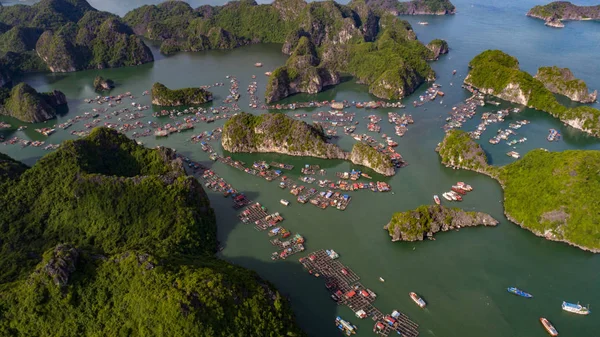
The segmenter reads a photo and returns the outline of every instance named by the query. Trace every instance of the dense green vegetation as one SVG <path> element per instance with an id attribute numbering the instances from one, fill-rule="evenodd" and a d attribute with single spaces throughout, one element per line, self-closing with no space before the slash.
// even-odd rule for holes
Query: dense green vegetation
<path id="1" fill-rule="evenodd" d="M 579 122 L 587 126 L 580 129 L 600 137 L 600 111 L 592 108 L 574 108 L 570 109 L 560 104 L 552 92 L 545 87 L 543 83 L 526 72 L 520 70 L 517 59 L 498 50 L 487 50 L 475 57 L 469 64 L 470 70 L 465 82 L 490 94 L 506 100 L 523 104 L 535 109 L 545 111 L 565 122 L 576 126 L 573 118 L 577 116 L 587 118 Z"/>
<path id="2" fill-rule="evenodd" d="M 436 150 L 439 154 L 443 164 L 448 166 L 464 168 L 493 175 L 495 174 L 495 169 L 488 164 L 487 156 L 481 146 L 471 139 L 468 133 L 458 130 L 449 130 L 445 137 Z"/>
<path id="3" fill-rule="evenodd" d="M 270 114 L 254 115 L 242 112 L 231 118 L 226 122 L 223 128 L 222 145 L 227 151 L 236 152 L 276 152 L 293 155 L 302 155 L 326 158 L 344 158 L 344 152 L 335 145 L 326 142 L 322 127 L 311 125 L 283 114 Z"/>
<path id="4" fill-rule="evenodd" d="M 391 169 L 393 170 L 394 166 L 391 161 L 388 155 L 381 153 L 371 146 L 365 143 L 361 142 L 354 143 L 351 153 L 351 157 L 353 162 L 361 162 L 365 161 L 371 164 L 368 166 L 379 172 Z"/>
<path id="5" fill-rule="evenodd" d="M 61 105 L 66 104 L 66 100 L 63 94 L 58 91 L 46 93 L 39 93 L 30 86 L 25 83 L 20 83 L 9 90 L 5 88 L 0 89 L 0 114 L 12 116 L 22 121 L 29 122 L 41 122 L 56 117 L 56 108 Z"/>
<path id="6" fill-rule="evenodd" d="M 578 150 L 559 152 L 548 152 L 542 149 L 531 151 L 520 160 L 502 167 L 495 167 L 488 165 L 485 155 L 479 146 L 464 132 L 455 130 L 448 133 L 438 149 L 442 162 L 456 167 L 473 170 L 488 174 L 497 179 L 503 185 L 505 196 L 504 204 L 506 212 L 513 220 L 529 230 L 555 240 L 566 241 L 588 249 L 600 250 L 600 214 L 596 211 L 600 205 L 596 197 L 600 191 L 600 152 Z"/>
<path id="7" fill-rule="evenodd" d="M 148 47 L 115 15 L 105 12 L 98 12 L 84 0 L 43 0 L 31 6 L 19 5 L 0 8 L 0 24 L 9 29 L 0 30 L 0 64 L 6 65 L 13 73 L 49 70 L 56 72 L 74 71 L 83 69 L 128 66 L 152 61 L 153 57 Z"/>
<path id="8" fill-rule="evenodd" d="M 299 336 L 303 333 L 296 327 L 287 300 L 254 273 L 216 259 L 216 227 L 214 214 L 206 195 L 196 179 L 186 175 L 180 160 L 168 149 L 149 150 L 113 130 L 99 128 L 82 140 L 64 142 L 59 150 L 46 156 L 28 170 L 4 156 L 0 156 L 0 176 L 3 192 L 0 196 L 0 223 L 2 227 L 0 234 L 0 334 L 10 336 L 137 336 L 160 335 L 195 336 Z"/>
<path id="9" fill-rule="evenodd" d="M 205 103 L 212 100 L 212 93 L 202 88 L 187 88 L 172 90 L 158 82 L 153 85 L 151 92 L 152 98 L 152 103 L 157 105 L 168 106 L 193 105 Z"/>

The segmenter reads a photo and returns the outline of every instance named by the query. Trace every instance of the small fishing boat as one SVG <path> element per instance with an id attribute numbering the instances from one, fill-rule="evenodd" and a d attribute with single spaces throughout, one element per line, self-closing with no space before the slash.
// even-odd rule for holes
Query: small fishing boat
<path id="1" fill-rule="evenodd" d="M 452 201 L 453 200 L 450 195 L 446 192 L 445 192 L 441 195 L 443 195 L 443 197 L 449 201 Z"/>
<path id="2" fill-rule="evenodd" d="M 554 337 L 554 336 L 558 336 L 558 333 L 556 329 L 547 319 L 542 317 L 541 319 L 540 317 L 540 321 L 543 326 L 548 333 L 550 335 Z"/>
<path id="3" fill-rule="evenodd" d="M 434 196 L 433 198 L 436 204 L 439 205 L 441 204 L 441 202 L 438 196 L 439 195 L 434 195 Z"/>
<path id="4" fill-rule="evenodd" d="M 418 24 L 421 25 L 428 25 L 428 22 L 424 21 L 419 21 Z"/>
<path id="5" fill-rule="evenodd" d="M 562 309 L 565 311 L 577 314 L 583 315 L 587 315 L 591 313 L 591 312 L 588 308 L 581 305 L 579 303 L 575 304 L 564 301 L 563 301 L 562 305 Z"/>
<path id="6" fill-rule="evenodd" d="M 510 287 L 506 289 L 508 292 L 522 297 L 528 298 L 532 298 L 533 296 L 530 294 L 519 289 L 515 287 Z"/>
<path id="7" fill-rule="evenodd" d="M 285 200 L 286 199 L 281 199 L 280 202 L 282 205 L 287 206 L 289 205 L 289 201 Z"/>
<path id="8" fill-rule="evenodd" d="M 381 282 L 385 282 L 385 280 L 381 277 L 379 277 L 379 279 Z"/>
<path id="9" fill-rule="evenodd" d="M 272 74 L 272 72 L 268 71 L 266 72 L 265 73 L 266 76 L 271 76 Z"/>
<path id="10" fill-rule="evenodd" d="M 424 308 L 426 307 L 426 302 L 419 296 L 415 293 L 414 292 L 410 292 L 409 294 L 411 298 L 419 307 Z"/>
<path id="11" fill-rule="evenodd" d="M 366 318 L 368 316 L 366 312 L 365 311 L 361 309 L 362 310 L 360 310 L 356 312 L 355 313 L 356 317 L 360 318 L 361 319 Z"/>
<path id="12" fill-rule="evenodd" d="M 341 331 L 348 336 L 351 336 L 352 334 L 356 334 L 357 327 L 354 325 L 338 316 L 339 317 L 336 317 L 335 323 L 339 330 Z"/>
<path id="13" fill-rule="evenodd" d="M 262 63 L 258 62 L 256 64 L 255 62 L 255 67 L 261 67 L 264 65 Z"/>

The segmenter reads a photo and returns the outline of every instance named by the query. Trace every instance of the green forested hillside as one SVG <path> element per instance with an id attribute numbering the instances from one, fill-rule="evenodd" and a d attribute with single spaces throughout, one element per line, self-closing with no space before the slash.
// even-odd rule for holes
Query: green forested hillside
<path id="1" fill-rule="evenodd" d="M 113 130 L 98 128 L 84 139 L 65 142 L 59 150 L 42 158 L 29 170 L 4 156 L 0 157 L 0 179 L 4 192 L 0 196 L 0 225 L 0 335 L 5 336 L 288 336 L 303 335 L 295 323 L 287 301 L 269 284 L 251 272 L 216 259 L 216 220 L 207 196 L 196 179 L 186 175 L 180 160 L 168 149 L 149 150 Z"/>

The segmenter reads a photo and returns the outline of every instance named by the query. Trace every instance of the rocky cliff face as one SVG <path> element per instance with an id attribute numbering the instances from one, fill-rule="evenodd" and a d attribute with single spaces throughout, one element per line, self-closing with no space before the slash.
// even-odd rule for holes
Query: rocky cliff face
<path id="1" fill-rule="evenodd" d="M 11 90 L 8 98 L 5 102 L 3 107 L 0 105 L 0 114 L 11 116 L 25 122 L 36 123 L 42 122 L 56 117 L 56 112 L 55 108 L 59 106 L 67 103 L 65 95 L 61 92 L 56 90 L 52 92 L 39 94 L 35 89 L 24 83 L 20 83 Z"/>
<path id="2" fill-rule="evenodd" d="M 42 275 L 52 280 L 53 283 L 57 286 L 62 287 L 66 286 L 72 273 L 75 272 L 79 256 L 79 251 L 75 248 L 69 245 L 58 244 L 50 253 L 50 256 L 42 263 L 41 268 L 36 271 L 37 274 Z"/>
<path id="3" fill-rule="evenodd" d="M 584 103 L 591 103 L 596 101 L 598 92 L 596 91 L 590 93 L 585 82 L 576 78 L 569 68 L 560 68 L 555 66 L 553 67 L 545 67 L 539 68 L 535 78 L 542 82 L 547 89 L 554 93 L 563 95 L 574 101 Z"/>
<path id="4" fill-rule="evenodd" d="M 444 40 L 439 39 L 435 39 L 430 42 L 427 46 L 428 49 L 432 51 L 434 55 L 434 59 L 438 59 L 440 55 L 449 53 L 449 48 L 448 43 Z"/>
<path id="5" fill-rule="evenodd" d="M 560 28 L 564 27 L 563 20 L 600 20 L 600 5 L 592 6 L 578 6 L 566 1 L 557 1 L 544 5 L 536 6 L 529 10 L 526 15 L 538 19 L 544 20 L 546 25 L 553 27 Z"/>
<path id="6" fill-rule="evenodd" d="M 478 226 L 496 226 L 499 222 L 487 214 L 479 212 L 466 212 L 457 208 L 447 208 L 443 206 L 421 206 L 414 210 L 401 213 L 395 213 L 389 223 L 383 228 L 389 232 L 393 241 L 421 241 L 427 238 L 433 238 L 434 234 L 441 231 L 443 232 L 460 228 Z"/>
<path id="7" fill-rule="evenodd" d="M 46 31 L 41 35 L 36 44 L 36 51 L 38 55 L 46 64 L 51 72 L 73 72 L 83 67 L 83 63 L 78 58 L 76 49 L 72 42 L 71 38 L 62 32 L 55 33 L 52 31 Z"/>

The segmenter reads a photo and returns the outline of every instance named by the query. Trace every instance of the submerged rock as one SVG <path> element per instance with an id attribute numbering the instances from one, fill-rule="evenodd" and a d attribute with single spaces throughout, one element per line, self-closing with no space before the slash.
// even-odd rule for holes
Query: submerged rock
<path id="1" fill-rule="evenodd" d="M 427 238 L 432 238 L 435 233 L 466 227 L 481 226 L 496 226 L 499 222 L 487 214 L 479 212 L 467 212 L 457 208 L 449 208 L 442 206 L 433 205 L 429 206 L 420 206 L 414 210 L 395 213 L 389 223 L 383 228 L 389 232 L 393 241 L 421 241 Z"/>

